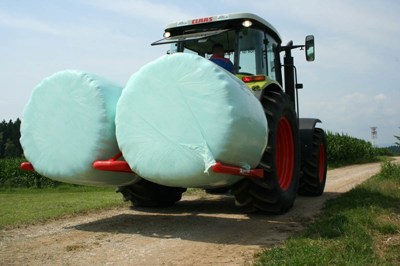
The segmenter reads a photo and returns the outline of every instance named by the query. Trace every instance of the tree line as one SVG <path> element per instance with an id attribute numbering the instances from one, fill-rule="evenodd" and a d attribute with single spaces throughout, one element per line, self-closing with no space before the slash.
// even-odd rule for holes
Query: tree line
<path id="1" fill-rule="evenodd" d="M 20 129 L 21 121 L 19 118 L 14 121 L 10 120 L 7 123 L 4 119 L 0 124 L 0 158 L 14 158 L 23 156 L 23 151 L 20 142 Z"/>

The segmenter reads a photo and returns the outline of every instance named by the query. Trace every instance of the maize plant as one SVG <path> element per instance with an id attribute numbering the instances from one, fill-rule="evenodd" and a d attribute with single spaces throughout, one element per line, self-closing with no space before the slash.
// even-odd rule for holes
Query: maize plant
<path id="1" fill-rule="evenodd" d="M 364 140 L 359 139 L 343 134 L 329 132 L 327 133 L 328 149 L 328 160 L 332 166 L 346 165 L 367 162 L 373 161 L 375 156 L 374 148 L 371 143 Z"/>

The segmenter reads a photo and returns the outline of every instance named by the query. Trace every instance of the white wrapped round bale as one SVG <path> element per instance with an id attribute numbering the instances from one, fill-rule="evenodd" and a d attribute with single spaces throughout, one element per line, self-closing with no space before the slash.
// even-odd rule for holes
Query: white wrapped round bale
<path id="1" fill-rule="evenodd" d="M 210 168 L 216 161 L 245 168 L 257 167 L 267 143 L 268 133 L 267 121 L 261 104 L 241 80 L 208 60 L 197 55 L 177 53 L 164 56 L 146 65 L 131 77 L 123 91 L 117 106 L 116 121 L 116 133 L 119 146 L 132 170 L 147 180 L 167 186 L 194 187 L 215 187 L 232 184 L 243 177 L 213 173 Z"/>
<path id="2" fill-rule="evenodd" d="M 42 175 L 55 180 L 68 183 L 103 186 L 113 186 L 127 184 L 138 178 L 133 174 L 106 172 L 96 170 L 92 168 L 92 163 L 96 160 L 106 160 L 118 153 L 118 147 L 115 136 L 115 109 L 122 90 L 120 86 L 95 75 L 79 71 L 67 70 L 55 74 L 43 80 L 34 90 L 24 110 L 21 128 L 21 143 L 25 156 L 32 164 L 35 170 Z"/>

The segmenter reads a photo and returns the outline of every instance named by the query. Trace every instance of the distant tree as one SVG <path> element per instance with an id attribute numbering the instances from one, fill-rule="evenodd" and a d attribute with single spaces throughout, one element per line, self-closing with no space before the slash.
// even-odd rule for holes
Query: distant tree
<path id="1" fill-rule="evenodd" d="M 4 157 L 2 156 L 3 154 L 3 149 L 4 145 L 3 138 L 3 133 L 0 128 L 0 158 Z"/>
<path id="2" fill-rule="evenodd" d="M 388 150 L 389 148 L 389 150 L 393 155 L 398 156 L 400 155 L 400 146 L 394 145 L 387 147 Z"/>
<path id="3" fill-rule="evenodd" d="M 4 119 L 0 124 L 0 158 L 9 157 L 18 157 L 22 155 L 23 151 L 19 140 L 20 138 L 20 130 L 21 120 L 17 119 L 14 123 L 11 119 L 7 123 Z"/>
<path id="4" fill-rule="evenodd" d="M 14 143 L 17 156 L 21 156 L 23 153 L 22 147 L 20 143 L 20 138 L 21 136 L 20 131 L 21 121 L 18 117 L 13 124 L 12 127 L 12 142 Z"/>
<path id="5" fill-rule="evenodd" d="M 397 135 L 393 136 L 397 139 L 397 142 L 395 142 L 396 145 L 400 147 L 400 136 L 395 136 Z"/>
<path id="6" fill-rule="evenodd" d="M 4 146 L 4 157 L 15 157 L 19 156 L 18 152 L 16 148 L 16 146 L 11 139 L 8 139 Z"/>
<path id="7" fill-rule="evenodd" d="M 0 124 L 1 139 L 0 140 L 0 158 L 4 157 L 4 146 L 5 142 L 7 139 L 6 132 L 7 128 L 7 124 L 5 120 L 3 120 Z"/>

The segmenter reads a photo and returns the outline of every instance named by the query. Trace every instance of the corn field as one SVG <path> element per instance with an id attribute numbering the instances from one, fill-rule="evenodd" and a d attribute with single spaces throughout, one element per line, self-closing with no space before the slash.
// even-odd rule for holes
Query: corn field
<path id="1" fill-rule="evenodd" d="M 60 182 L 53 181 L 50 179 L 42 176 L 35 172 L 29 172 L 21 170 L 19 166 L 23 162 L 27 159 L 19 158 L 5 158 L 0 160 L 0 188 L 19 188 L 17 187 L 30 188 L 55 187 L 61 184 Z"/>
<path id="2" fill-rule="evenodd" d="M 389 151 L 385 149 L 378 148 L 374 148 L 371 143 L 364 140 L 359 139 L 343 134 L 329 132 L 327 133 L 328 151 L 328 162 L 330 166 L 341 166 L 353 164 L 371 162 L 376 160 L 376 156 L 390 155 Z"/>

